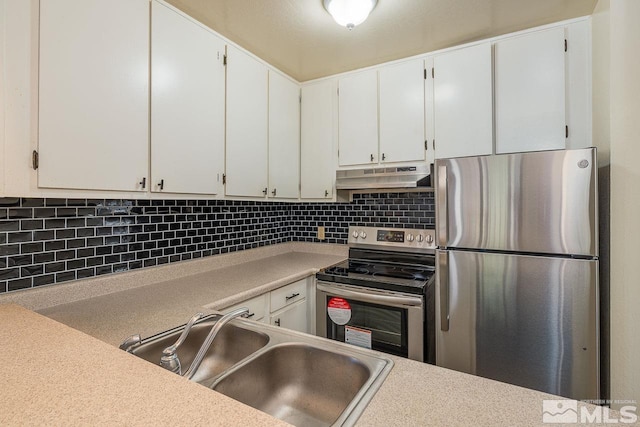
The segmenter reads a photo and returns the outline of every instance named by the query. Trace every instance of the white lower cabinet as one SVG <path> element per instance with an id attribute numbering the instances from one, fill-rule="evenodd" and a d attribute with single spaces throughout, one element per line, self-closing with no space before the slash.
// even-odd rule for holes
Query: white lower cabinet
<path id="1" fill-rule="evenodd" d="M 225 313 L 227 313 L 239 308 L 243 307 L 247 307 L 249 310 L 249 319 L 252 320 L 261 322 L 266 323 L 267 319 L 265 318 L 265 314 L 269 312 L 269 302 L 268 293 L 266 294 L 260 295 L 243 302 L 227 308 L 222 311 Z"/>
<path id="2" fill-rule="evenodd" d="M 313 279 L 312 275 L 311 277 L 303 279 L 229 307 L 221 311 L 226 313 L 241 307 L 247 307 L 249 310 L 249 319 L 278 326 L 285 328 L 307 333 L 313 333 L 312 323 L 314 306 L 312 298 L 306 298 L 311 289 L 315 289 L 309 285 L 309 281 Z"/>
<path id="3" fill-rule="evenodd" d="M 287 306 L 283 309 L 270 315 L 270 324 L 273 325 L 302 332 L 308 333 L 307 320 L 308 305 L 306 299 Z"/>

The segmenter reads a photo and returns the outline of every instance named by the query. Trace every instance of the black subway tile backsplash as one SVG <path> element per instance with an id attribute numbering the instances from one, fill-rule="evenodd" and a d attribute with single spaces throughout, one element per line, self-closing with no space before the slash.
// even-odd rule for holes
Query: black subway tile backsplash
<path id="1" fill-rule="evenodd" d="M 347 243 L 348 226 L 381 226 L 405 228 L 433 228 L 435 204 L 432 192 L 403 193 L 393 192 L 381 194 L 355 194 L 349 203 L 302 202 L 296 203 L 214 200 L 31 199 L 0 198 L 0 293 L 21 289 L 63 282 L 237 251 L 291 241 L 317 242 L 317 226 L 325 226 L 326 243 Z"/>

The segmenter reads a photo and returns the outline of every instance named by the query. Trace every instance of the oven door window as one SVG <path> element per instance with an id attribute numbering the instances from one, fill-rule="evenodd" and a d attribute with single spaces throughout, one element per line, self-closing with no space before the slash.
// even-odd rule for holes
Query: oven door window
<path id="1" fill-rule="evenodd" d="M 371 331 L 371 347 L 375 350 L 403 357 L 408 357 L 408 347 L 407 338 L 408 334 L 407 309 L 385 306 L 349 299 L 348 302 L 351 307 L 351 318 L 346 325 Z M 338 341 L 345 342 L 345 325 L 336 325 L 327 314 L 327 337 Z M 327 296 L 325 303 L 326 305 L 332 296 Z"/>

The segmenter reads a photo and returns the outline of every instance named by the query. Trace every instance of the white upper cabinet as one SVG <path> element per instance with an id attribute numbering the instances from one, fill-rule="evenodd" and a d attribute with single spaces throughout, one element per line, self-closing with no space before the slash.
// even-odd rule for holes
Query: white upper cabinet
<path id="1" fill-rule="evenodd" d="M 425 160 L 425 89 L 424 62 L 422 58 L 383 67 L 379 69 L 379 130 L 380 136 L 379 159 L 381 163 L 415 161 Z"/>
<path id="2" fill-rule="evenodd" d="M 495 42 L 495 110 L 496 132 L 496 153 L 504 153 L 558 149 L 565 149 L 565 127 L 566 123 L 565 94 L 565 56 L 564 45 L 565 37 L 564 28 L 554 28 Z"/>
<path id="3" fill-rule="evenodd" d="M 426 152 L 425 156 L 428 164 L 434 163 L 435 157 L 435 124 L 434 101 L 434 79 L 432 73 L 434 69 L 434 61 L 433 57 L 427 57 L 424 61 L 425 72 L 424 95 L 424 99 L 425 105 L 424 109 L 425 113 L 425 148 Z"/>
<path id="4" fill-rule="evenodd" d="M 266 66 L 246 53 L 232 46 L 227 46 L 227 90 L 226 163 L 226 195 L 236 196 L 265 197 L 268 191 L 268 73 Z"/>
<path id="5" fill-rule="evenodd" d="M 223 59 L 225 48 L 224 42 L 209 30 L 162 4 L 152 2 L 152 27 L 151 60 L 152 66 L 151 119 L 151 190 L 178 193 L 215 194 L 219 192 L 224 164 L 224 116 L 225 80 Z"/>
<path id="6" fill-rule="evenodd" d="M 290 198 L 297 199 L 299 195 L 300 132 L 300 90 L 299 85 L 276 72 L 269 70 L 269 77 L 269 198 Z"/>
<path id="7" fill-rule="evenodd" d="M 378 162 L 378 81 L 377 70 L 369 70 L 350 75 L 339 79 L 339 117 L 338 121 L 339 135 L 339 165 L 343 166 L 372 164 Z"/>
<path id="8" fill-rule="evenodd" d="M 326 80 L 301 87 L 301 172 L 300 176 L 301 198 L 309 199 L 333 198 L 333 192 L 336 167 L 334 153 L 334 137 L 335 133 L 334 120 L 336 109 L 336 80 Z"/>
<path id="9" fill-rule="evenodd" d="M 149 92 L 149 0 L 59 0 L 40 2 L 39 97 L 39 145 L 40 163 L 37 183 L 40 187 L 95 190 L 115 190 L 128 191 L 143 190 L 142 181 L 148 189 Z"/>
<path id="10" fill-rule="evenodd" d="M 488 42 L 434 56 L 434 106 L 435 128 L 435 158 L 445 158 L 492 154 L 493 149 L 492 64 L 491 43 Z"/>

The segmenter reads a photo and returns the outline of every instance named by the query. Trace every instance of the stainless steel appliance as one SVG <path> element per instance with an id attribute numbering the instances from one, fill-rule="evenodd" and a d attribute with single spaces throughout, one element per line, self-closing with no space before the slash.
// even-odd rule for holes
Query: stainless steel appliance
<path id="1" fill-rule="evenodd" d="M 436 162 L 437 249 L 436 333 L 437 365 L 575 399 L 599 399 L 598 237 L 596 149 L 582 149 L 512 154 L 440 160 Z"/>
<path id="2" fill-rule="evenodd" d="M 435 297 L 433 283 L 435 279 L 435 242 L 433 230 L 402 229 L 362 227 L 349 227 L 349 260 L 317 272 L 316 315 L 316 335 L 416 360 L 435 363 Z"/>

